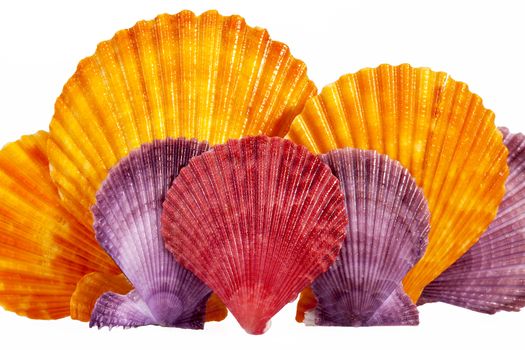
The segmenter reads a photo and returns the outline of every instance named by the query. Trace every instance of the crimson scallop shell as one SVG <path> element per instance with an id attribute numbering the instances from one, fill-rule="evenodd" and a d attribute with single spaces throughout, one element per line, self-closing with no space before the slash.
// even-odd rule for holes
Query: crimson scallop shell
<path id="1" fill-rule="evenodd" d="M 230 141 L 192 159 L 175 180 L 167 195 L 162 216 L 162 232 L 169 250 L 173 252 L 179 261 L 212 288 L 248 333 L 260 334 L 267 330 L 271 317 L 292 300 L 335 260 L 344 238 L 344 228 L 347 222 L 343 198 L 337 179 L 326 165 L 303 147 L 277 137 L 256 136 Z"/>

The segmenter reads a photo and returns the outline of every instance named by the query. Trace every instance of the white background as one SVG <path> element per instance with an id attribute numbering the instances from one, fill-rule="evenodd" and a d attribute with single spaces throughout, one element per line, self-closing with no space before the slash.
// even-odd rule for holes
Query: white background
<path id="1" fill-rule="evenodd" d="M 272 38 L 287 43 L 295 56 L 307 63 L 310 77 L 320 88 L 343 74 L 383 63 L 399 64 L 404 62 L 448 72 L 457 80 L 465 82 L 484 99 L 485 106 L 495 111 L 498 125 L 510 127 L 513 132 L 525 131 L 525 7 L 518 1 L 332 1 L 325 0 L 305 1 L 238 0 L 194 1 L 145 0 L 141 1 L 11 1 L 1 0 L 0 8 L 0 144 L 15 140 L 21 135 L 47 128 L 53 113 L 53 105 L 67 79 L 73 74 L 80 59 L 93 53 L 98 42 L 111 38 L 117 30 L 131 27 L 137 20 L 150 19 L 161 13 L 176 13 L 183 9 L 190 9 L 197 13 L 216 8 L 224 15 L 239 14 L 246 18 L 249 25 L 268 28 Z M 338 346 L 351 349 L 385 347 L 408 349 L 443 349 L 472 348 L 523 349 L 525 345 L 525 313 L 505 313 L 489 316 L 442 304 L 427 305 L 420 308 L 420 326 L 404 328 L 308 328 L 294 322 L 295 304 L 290 304 L 273 318 L 272 328 L 264 335 L 258 337 L 246 335 L 232 317 L 221 323 L 207 324 L 205 332 L 149 327 L 131 330 L 95 330 L 82 323 L 68 319 L 56 321 L 33 321 L 0 309 L 0 349 L 51 348 L 55 349 L 134 348 L 171 348 L 218 347 L 268 349 L 322 348 L 327 350 Z"/>

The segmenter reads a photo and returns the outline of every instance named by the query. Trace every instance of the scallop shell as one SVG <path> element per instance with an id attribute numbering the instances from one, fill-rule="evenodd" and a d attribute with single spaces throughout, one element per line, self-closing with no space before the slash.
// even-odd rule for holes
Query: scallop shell
<path id="1" fill-rule="evenodd" d="M 316 308 L 317 300 L 310 286 L 301 292 L 297 305 L 296 314 L 295 318 L 297 322 L 301 323 L 305 321 L 305 312 Z"/>
<path id="2" fill-rule="evenodd" d="M 95 220 L 94 226 L 97 240 L 100 244 L 115 261 L 135 288 L 126 295 L 109 292 L 104 294 L 97 300 L 91 318 L 90 326 L 114 326 L 133 327 L 152 324 L 196 329 L 203 328 L 205 316 L 206 304 L 212 291 L 190 272 L 177 263 L 173 256 L 165 248 L 160 232 L 160 221 L 163 202 L 171 182 L 178 176 L 180 169 L 186 165 L 191 158 L 202 153 L 208 149 L 208 144 L 180 138 L 155 141 L 132 152 L 112 169 L 97 194 L 97 202 L 92 209 Z"/>
<path id="3" fill-rule="evenodd" d="M 86 322 L 90 321 L 91 315 L 97 300 L 103 294 L 110 291 L 119 294 L 127 294 L 134 288 L 123 274 L 115 275 L 111 275 L 106 273 L 94 272 L 85 276 L 79 281 L 70 301 L 70 308 L 71 318 Z M 221 321 L 225 319 L 227 315 L 227 309 L 219 298 L 213 293 L 208 300 L 206 306 L 205 322 L 217 321 Z"/>
<path id="4" fill-rule="evenodd" d="M 374 69 L 366 69 L 342 77 L 336 82 L 324 88 L 321 94 L 309 100 L 301 114 L 294 120 L 287 138 L 308 148 L 315 153 L 324 153 L 337 148 L 350 147 L 375 150 L 401 162 L 411 173 L 427 198 L 431 214 L 431 227 L 427 252 L 404 280 L 404 288 L 414 302 L 418 300 L 423 288 L 467 251 L 481 236 L 495 216 L 504 193 L 504 184 L 509 171 L 506 164 L 507 150 L 503 144 L 501 135 L 495 126 L 493 113 L 483 107 L 481 98 L 469 91 L 466 84 L 455 81 L 444 73 L 437 73 L 425 68 L 413 68 L 406 64 L 398 66 L 382 65 Z"/>
<path id="5" fill-rule="evenodd" d="M 85 322 L 89 322 L 95 304 L 99 297 L 105 293 L 110 291 L 121 294 L 125 294 L 131 291 L 133 287 L 132 286 L 123 274 L 115 275 L 97 272 L 93 272 L 84 276 L 77 284 L 77 286 L 71 297 L 70 304 L 70 312 L 72 318 Z"/>
<path id="6" fill-rule="evenodd" d="M 66 84 L 55 106 L 55 112 L 50 128 L 49 153 L 52 177 L 56 183 L 66 208 L 87 227 L 91 226 L 92 216 L 89 210 L 95 201 L 95 194 L 110 168 L 131 151 L 148 142 L 169 137 L 195 138 L 215 144 L 246 135 L 266 134 L 284 136 L 293 118 L 299 113 L 308 97 L 316 93 L 315 85 L 307 78 L 305 65 L 293 57 L 285 44 L 270 40 L 267 30 L 247 26 L 243 18 L 236 16 L 223 17 L 213 10 L 197 16 L 187 10 L 175 15 L 161 15 L 154 20 L 138 22 L 132 29 L 119 31 L 111 40 L 100 43 L 94 55 L 81 61 L 76 72 Z"/>
<path id="7" fill-rule="evenodd" d="M 31 318 L 44 319 L 54 319 L 70 316 L 70 299 L 78 281 L 86 274 L 95 271 L 110 273 L 118 273 L 118 269 L 111 260 L 98 245 L 92 232 L 75 220 L 62 206 L 56 189 L 49 175 L 48 161 L 46 153 L 47 133 L 42 131 L 32 135 L 23 137 L 17 141 L 6 145 L 0 152 L 0 304 L 6 309 Z"/>
<path id="8" fill-rule="evenodd" d="M 221 321 L 226 318 L 228 313 L 226 307 L 222 301 L 218 297 L 215 293 L 212 293 L 208 300 L 206 305 L 205 322 L 217 321 Z"/>
<path id="9" fill-rule="evenodd" d="M 440 301 L 485 313 L 492 314 L 501 310 L 516 311 L 525 306 L 525 136 L 521 134 L 512 134 L 505 128 L 500 128 L 504 136 L 504 142 L 509 150 L 508 164 L 510 169 L 510 174 L 506 183 L 506 194 L 501 204 L 496 218 L 479 240 L 470 250 L 424 289 L 420 303 Z"/>
<path id="10" fill-rule="evenodd" d="M 167 247 L 179 261 L 212 288 L 248 333 L 261 335 L 268 327 L 270 318 L 307 286 L 334 261 L 341 246 L 347 221 L 342 194 L 339 189 L 338 182 L 327 166 L 303 147 L 277 137 L 258 136 L 229 141 L 198 157 L 193 158 L 168 191 L 162 216 L 162 231 Z"/>
<path id="11" fill-rule="evenodd" d="M 427 244 L 430 214 L 423 193 L 417 186 L 409 172 L 398 162 L 376 152 L 346 148 L 330 152 L 321 157 L 340 181 L 341 189 L 345 196 L 346 211 L 350 221 L 346 228 L 346 237 L 339 255 L 334 264 L 312 283 L 312 292 L 317 305 L 311 310 L 304 310 L 305 306 L 312 306 L 312 298 L 308 296 L 308 292 L 304 293 L 306 300 L 298 303 L 298 319 L 302 318 L 301 312 L 307 311 L 305 323 L 312 325 L 339 326 L 408 325 L 417 325 L 419 321 L 416 307 L 403 290 L 402 279 L 406 274 L 423 255 Z"/>

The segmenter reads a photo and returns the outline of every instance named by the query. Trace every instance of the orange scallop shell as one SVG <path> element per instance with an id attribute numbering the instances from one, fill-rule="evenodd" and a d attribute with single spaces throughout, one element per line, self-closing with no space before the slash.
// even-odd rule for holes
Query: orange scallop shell
<path id="1" fill-rule="evenodd" d="M 46 153 L 47 133 L 42 131 L 32 135 L 23 137 L 19 140 L 5 146 L 0 152 L 0 304 L 6 309 L 31 318 L 46 319 L 55 319 L 70 315 L 70 299 L 78 282 L 84 275 L 94 271 L 109 273 L 118 273 L 118 268 L 99 246 L 94 237 L 94 233 L 81 224 L 63 208 L 58 194 L 49 174 L 49 167 Z"/>
<path id="2" fill-rule="evenodd" d="M 248 26 L 241 16 L 222 16 L 213 10 L 196 16 L 188 10 L 174 15 L 162 15 L 151 21 L 140 21 L 131 29 L 119 31 L 111 40 L 100 43 L 94 55 L 81 61 L 75 73 L 66 84 L 55 106 L 55 113 L 50 126 L 49 156 L 52 176 L 57 185 L 65 205 L 77 219 L 87 226 L 92 225 L 92 216 L 89 210 L 95 201 L 95 194 L 109 169 L 132 150 L 155 139 L 186 137 L 217 144 L 242 136 L 263 134 L 284 136 L 293 118 L 300 112 L 307 98 L 316 92 L 314 84 L 308 79 L 304 63 L 294 58 L 285 44 L 270 40 L 267 30 Z"/>
<path id="3" fill-rule="evenodd" d="M 434 72 L 427 68 L 413 68 L 407 64 L 398 66 L 383 65 L 343 76 L 336 82 L 325 87 L 319 95 L 309 99 L 303 111 L 293 122 L 287 138 L 308 148 L 315 153 L 324 153 L 337 148 L 350 147 L 375 150 L 399 161 L 408 168 L 428 200 L 431 214 L 431 228 L 427 251 L 422 259 L 408 274 L 404 280 L 404 288 L 413 301 L 417 301 L 424 287 L 467 251 L 479 238 L 494 218 L 504 193 L 504 184 L 508 174 L 508 168 L 506 163 L 507 151 L 502 141 L 502 136 L 494 124 L 494 114 L 483 107 L 481 98 L 469 91 L 466 84 L 455 81 L 445 73 Z"/>
<path id="4" fill-rule="evenodd" d="M 106 292 L 110 291 L 121 294 L 126 294 L 133 288 L 127 279 L 123 274 L 115 275 L 98 272 L 94 272 L 84 276 L 78 283 L 76 288 L 71 298 L 70 305 L 71 318 L 89 323 L 92 311 L 98 298 Z"/>
<path id="5" fill-rule="evenodd" d="M 19 140 L 5 146 L 0 152 L 0 305 L 6 309 L 31 318 L 40 319 L 55 319 L 69 316 L 80 321 L 89 321 L 92 309 L 97 299 L 105 292 L 127 293 L 132 287 L 119 269 L 99 245 L 92 230 L 79 223 L 68 211 L 63 208 L 58 194 L 49 174 L 49 166 L 46 151 L 48 136 L 47 132 L 41 131 L 33 135 L 24 136 Z M 205 321 L 220 321 L 226 317 L 226 309 L 224 305 L 213 293 L 207 304 Z"/>

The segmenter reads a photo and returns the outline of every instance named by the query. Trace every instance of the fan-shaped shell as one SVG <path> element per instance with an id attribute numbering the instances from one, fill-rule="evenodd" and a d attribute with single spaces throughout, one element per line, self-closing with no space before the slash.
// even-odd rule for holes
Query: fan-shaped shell
<path id="1" fill-rule="evenodd" d="M 420 303 L 440 301 L 482 312 L 491 314 L 501 310 L 512 311 L 517 311 L 525 305 L 525 136 L 521 134 L 512 134 L 505 128 L 500 128 L 504 136 L 504 142 L 509 150 L 508 162 L 510 174 L 506 182 L 506 193 L 495 219 L 477 243 L 464 255 L 424 289 Z"/>
<path id="2" fill-rule="evenodd" d="M 132 286 L 123 274 L 115 275 L 97 272 L 93 272 L 84 276 L 77 284 L 76 288 L 71 297 L 70 306 L 71 317 L 80 321 L 89 322 L 96 302 L 100 296 L 107 292 L 112 292 L 120 294 L 126 294 L 132 290 Z"/>
<path id="3" fill-rule="evenodd" d="M 17 141 L 6 145 L 0 152 L 0 304 L 6 309 L 31 318 L 50 319 L 65 317 L 70 315 L 70 299 L 78 281 L 86 274 L 95 271 L 110 273 L 118 273 L 118 268 L 98 245 L 91 230 L 82 225 L 62 207 L 60 199 L 49 174 L 48 161 L 46 153 L 47 133 L 42 131 L 32 135 L 23 137 Z"/>
<path id="4" fill-rule="evenodd" d="M 300 61 L 295 59 L 286 45 L 270 40 L 267 30 L 249 27 L 240 16 L 223 17 L 213 10 L 197 16 L 187 10 L 175 15 L 161 15 L 154 20 L 138 22 L 132 29 L 119 31 L 111 40 L 100 43 L 95 54 L 81 61 L 75 73 L 67 83 L 55 106 L 55 112 L 50 128 L 49 153 L 52 177 L 57 185 L 66 208 L 86 226 L 91 226 L 92 217 L 89 211 L 95 200 L 95 194 L 109 169 L 132 150 L 138 148 L 141 144 L 168 137 L 180 137 L 193 138 L 215 144 L 246 135 L 266 134 L 284 136 L 294 116 L 299 113 L 308 97 L 316 92 L 315 87 L 306 75 L 306 66 Z"/>
<path id="5" fill-rule="evenodd" d="M 189 328 L 203 328 L 206 305 L 212 291 L 190 272 L 176 262 L 173 256 L 165 248 L 160 232 L 160 221 L 163 202 L 167 191 L 173 180 L 192 157 L 197 156 L 208 149 L 208 144 L 181 138 L 156 141 L 132 152 L 112 169 L 97 194 L 97 201 L 93 209 L 96 237 L 100 244 L 115 261 L 135 288 L 126 295 L 109 292 L 103 295 L 98 299 L 91 317 L 91 325 L 112 327 L 116 326 L 131 327 L 151 324 Z"/>
<path id="6" fill-rule="evenodd" d="M 194 157 L 175 180 L 167 195 L 162 216 L 162 232 L 169 250 L 173 252 L 179 261 L 212 288 L 248 333 L 261 334 L 267 329 L 270 318 L 309 284 L 334 261 L 342 242 L 347 221 L 342 194 L 339 189 L 338 182 L 327 166 L 303 147 L 276 137 L 259 136 L 229 141 L 198 157 Z"/>
<path id="7" fill-rule="evenodd" d="M 298 318 L 302 318 L 301 313 L 307 311 L 306 323 L 316 325 L 342 326 L 403 325 L 418 325 L 418 315 L 416 307 L 404 292 L 401 283 L 406 274 L 424 253 L 427 243 L 429 228 L 429 210 L 423 194 L 408 171 L 398 162 L 376 152 L 346 148 L 341 150 L 332 151 L 322 156 L 322 160 L 330 167 L 333 173 L 340 181 L 341 189 L 345 196 L 346 211 L 349 218 L 349 223 L 346 228 L 346 237 L 339 255 L 334 264 L 313 282 L 312 290 L 316 303 L 315 308 L 309 311 L 303 308 L 309 303 L 300 301 L 298 305 Z M 307 293 L 303 293 L 305 298 L 311 300 Z"/>
<path id="8" fill-rule="evenodd" d="M 507 150 L 503 144 L 501 135 L 495 126 L 493 113 L 483 107 L 481 98 L 469 91 L 466 84 L 455 81 L 444 73 L 437 73 L 425 68 L 413 68 L 408 65 L 393 66 L 382 65 L 374 69 L 366 69 L 342 77 L 336 82 L 325 87 L 319 95 L 310 99 L 301 114 L 294 120 L 287 138 L 308 148 L 315 153 L 324 153 L 337 148 L 350 147 L 375 150 L 401 162 L 411 173 L 427 198 L 431 214 L 431 228 L 428 247 L 425 255 L 408 274 L 404 281 L 404 288 L 413 301 L 417 301 L 424 287 L 467 251 L 479 238 L 493 219 L 504 193 L 504 183 L 508 173 L 506 162 Z"/>

